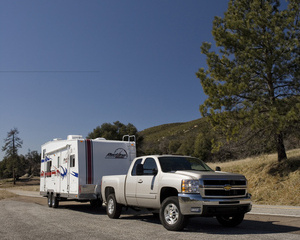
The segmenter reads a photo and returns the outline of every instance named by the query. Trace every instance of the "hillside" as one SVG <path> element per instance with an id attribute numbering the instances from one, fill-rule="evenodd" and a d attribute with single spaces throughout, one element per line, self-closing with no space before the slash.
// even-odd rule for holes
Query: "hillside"
<path id="1" fill-rule="evenodd" d="M 211 168 L 215 169 L 216 166 L 220 166 L 223 171 L 227 172 L 240 173 L 245 175 L 248 181 L 249 187 L 248 191 L 252 194 L 252 201 L 258 204 L 279 205 L 291 205 L 300 206 L 300 193 L 299 189 L 300 183 L 300 149 L 295 149 L 287 152 L 288 160 L 281 163 L 278 163 L 276 154 L 263 155 L 252 158 L 248 158 L 241 160 L 222 163 L 207 163 Z"/>
<path id="2" fill-rule="evenodd" d="M 204 128 L 207 124 L 204 118 L 182 123 L 176 123 L 166 124 L 149 128 L 139 132 L 139 136 L 142 137 L 143 141 L 139 147 L 139 151 L 143 154 L 177 154 L 194 155 L 194 144 L 198 135 Z"/>
<path id="3" fill-rule="evenodd" d="M 137 145 L 138 151 L 138 155 L 157 154 L 177 154 L 194 156 L 210 162 L 219 161 L 224 161 L 241 159 L 252 156 L 256 156 L 267 153 L 273 153 L 277 150 L 272 140 L 272 136 L 258 135 L 253 135 L 250 127 L 245 126 L 241 134 L 241 138 L 237 141 L 227 142 L 225 136 L 220 133 L 214 132 L 210 124 L 206 120 L 206 118 L 201 118 L 189 122 L 165 124 L 158 126 L 152 127 L 139 132 Z M 286 151 L 300 147 L 300 132 L 295 131 L 286 133 L 285 143 Z M 211 152 L 213 139 L 222 142 L 223 144 L 218 151 Z"/>

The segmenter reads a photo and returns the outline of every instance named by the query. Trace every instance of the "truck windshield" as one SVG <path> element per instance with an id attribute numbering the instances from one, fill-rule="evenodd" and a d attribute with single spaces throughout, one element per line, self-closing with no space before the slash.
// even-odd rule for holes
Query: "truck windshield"
<path id="1" fill-rule="evenodd" d="M 205 164 L 202 160 L 196 158 L 188 157 L 171 156 L 167 156 L 165 157 L 159 157 L 159 161 L 163 172 L 173 172 L 181 170 L 187 170 L 206 171 L 213 171 L 210 167 Z"/>

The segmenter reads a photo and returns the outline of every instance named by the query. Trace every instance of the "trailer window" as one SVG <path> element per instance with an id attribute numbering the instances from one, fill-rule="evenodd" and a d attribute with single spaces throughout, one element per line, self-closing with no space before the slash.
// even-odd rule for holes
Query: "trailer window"
<path id="1" fill-rule="evenodd" d="M 75 167 L 75 155 L 71 155 L 70 158 L 70 167 Z"/>

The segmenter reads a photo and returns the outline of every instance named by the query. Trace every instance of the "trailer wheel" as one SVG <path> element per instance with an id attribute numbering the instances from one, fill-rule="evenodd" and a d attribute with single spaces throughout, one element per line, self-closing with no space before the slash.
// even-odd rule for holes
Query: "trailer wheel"
<path id="1" fill-rule="evenodd" d="M 166 198 L 163 202 L 159 213 L 161 224 L 168 230 L 175 231 L 179 231 L 183 229 L 186 225 L 188 221 L 188 218 L 181 213 L 178 200 L 178 197 L 173 196 Z"/>
<path id="2" fill-rule="evenodd" d="M 48 207 L 52 207 L 52 195 L 50 192 L 47 197 L 47 199 Z"/>
<path id="3" fill-rule="evenodd" d="M 53 208 L 57 208 L 59 204 L 59 201 L 57 197 L 53 195 L 52 196 L 52 206 Z"/>
<path id="4" fill-rule="evenodd" d="M 117 202 L 114 194 L 110 194 L 107 199 L 107 204 L 106 211 L 109 218 L 116 219 L 120 217 L 122 209 L 122 205 L 118 203 Z"/>
<path id="5" fill-rule="evenodd" d="M 237 214 L 239 215 L 231 216 L 218 216 L 216 217 L 219 223 L 224 226 L 227 227 L 234 227 L 238 225 L 242 222 L 244 218 L 244 214 Z"/>

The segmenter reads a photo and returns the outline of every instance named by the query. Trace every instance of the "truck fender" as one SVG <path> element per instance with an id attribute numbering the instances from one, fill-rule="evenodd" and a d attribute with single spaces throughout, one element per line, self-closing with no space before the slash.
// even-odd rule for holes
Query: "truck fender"
<path id="1" fill-rule="evenodd" d="M 163 201 L 167 198 L 171 196 L 176 196 L 177 198 L 178 194 L 178 190 L 176 188 L 170 187 L 163 187 L 162 189 L 161 187 L 160 196 L 160 203 L 161 205 Z"/>

